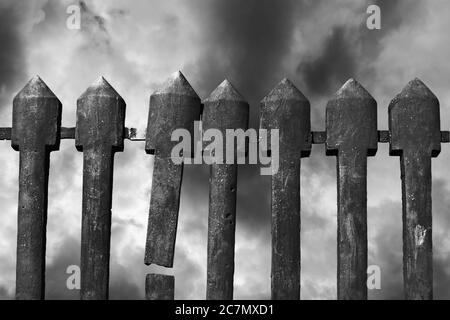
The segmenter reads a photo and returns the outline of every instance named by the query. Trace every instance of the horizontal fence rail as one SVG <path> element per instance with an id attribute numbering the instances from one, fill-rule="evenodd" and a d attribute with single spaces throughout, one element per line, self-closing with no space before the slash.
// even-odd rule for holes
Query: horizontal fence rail
<path id="1" fill-rule="evenodd" d="M 44 299 L 45 285 L 45 265 L 48 183 L 51 152 L 59 150 L 61 139 L 74 139 L 77 150 L 83 153 L 83 186 L 81 240 L 81 299 L 108 299 L 112 193 L 114 154 L 124 150 L 124 140 L 145 142 L 145 151 L 155 156 L 144 263 L 173 268 L 184 161 L 174 163 L 171 153 L 176 143 L 171 137 L 174 130 L 183 128 L 195 137 L 195 121 L 201 121 L 202 130 L 215 129 L 224 134 L 227 129 L 248 129 L 249 105 L 228 80 L 223 81 L 203 103 L 181 72 L 177 72 L 157 91 L 150 96 L 148 122 L 146 130 L 125 127 L 125 101 L 102 76 L 78 98 L 76 127 L 61 127 L 62 104 L 39 76 L 32 78 L 13 100 L 12 128 L 0 128 L 0 140 L 11 140 L 11 147 L 20 153 L 16 283 L 16 299 Z M 300 300 L 300 230 L 301 222 L 300 175 L 301 159 L 309 156 L 312 144 L 325 144 L 326 155 L 336 157 L 337 193 L 337 299 L 367 299 L 367 157 L 376 155 L 378 143 L 390 143 L 389 154 L 400 158 L 403 214 L 403 278 L 405 299 L 433 299 L 433 291 L 431 183 L 431 159 L 439 155 L 442 143 L 450 143 L 450 131 L 441 131 L 438 98 L 418 79 L 413 79 L 391 102 L 388 110 L 389 130 L 377 130 L 377 102 L 354 78 L 347 81 L 328 102 L 326 109 L 326 131 L 311 131 L 310 102 L 288 79 L 283 79 L 260 103 L 260 129 L 269 130 L 267 153 L 272 152 L 270 130 L 277 129 L 279 133 L 279 168 L 271 177 L 271 232 L 272 238 L 271 299 Z M 210 163 L 206 299 L 233 299 L 238 152 L 236 147 L 233 156 L 235 161 L 231 164 Z M 174 300 L 175 277 L 162 274 L 147 274 L 145 281 L 145 297 L 150 300 Z M 191 150 L 181 154 L 184 160 L 194 157 L 199 146 L 192 140 Z"/>
<path id="2" fill-rule="evenodd" d="M 124 139 L 137 142 L 146 140 L 146 135 L 145 131 L 137 128 L 132 128 L 124 127 Z M 326 140 L 326 131 L 311 131 L 310 134 L 311 144 L 325 144 Z M 60 139 L 75 139 L 75 127 L 61 127 L 60 132 Z M 378 130 L 378 143 L 390 143 L 390 132 L 387 130 Z M 11 128 L 0 127 L 0 140 L 11 140 Z M 450 143 L 450 131 L 441 131 L 441 143 Z"/>

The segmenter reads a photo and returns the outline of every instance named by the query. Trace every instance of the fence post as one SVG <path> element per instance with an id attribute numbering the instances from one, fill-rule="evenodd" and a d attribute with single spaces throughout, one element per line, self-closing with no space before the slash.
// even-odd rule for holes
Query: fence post
<path id="1" fill-rule="evenodd" d="M 403 221 L 403 270 L 405 299 L 433 299 L 432 226 L 432 217 L 431 194 L 432 183 L 431 170 L 431 158 L 439 155 L 441 148 L 440 144 L 441 140 L 439 102 L 435 95 L 418 79 L 413 79 L 392 101 L 389 106 L 389 127 L 391 136 L 390 155 L 400 156 L 402 187 Z"/>
<path id="2" fill-rule="evenodd" d="M 174 283 L 175 281 L 174 276 L 159 274 L 146 274 L 146 300 L 174 300 Z"/>
<path id="3" fill-rule="evenodd" d="M 194 122 L 200 120 L 201 106 L 201 100 L 179 70 L 167 80 L 161 89 L 153 93 L 150 98 L 149 112 L 145 148 L 147 153 L 155 155 L 153 173 L 146 245 L 144 262 L 148 265 L 152 263 L 171 268 L 173 267 L 174 253 L 178 220 L 179 207 L 183 168 L 183 162 L 175 163 L 171 156 L 172 149 L 178 142 L 170 140 L 175 129 L 183 129 L 189 132 L 191 139 L 191 152 L 194 141 Z M 152 299 L 166 299 L 173 295 L 174 277 L 160 275 L 147 275 L 147 296 Z M 193 153 L 186 152 L 181 156 L 185 158 L 191 157 Z M 167 294 L 170 284 L 172 294 Z M 154 288 L 148 288 L 155 284 Z"/>
<path id="4" fill-rule="evenodd" d="M 125 102 L 104 78 L 100 77 L 97 81 L 90 86 L 80 97 L 77 101 L 77 116 L 75 136 L 77 150 L 83 152 L 83 188 L 82 211 L 81 256 L 81 299 L 108 299 L 111 222 L 112 189 L 113 181 L 113 165 L 115 152 L 123 150 L 125 110 Z"/>
<path id="5" fill-rule="evenodd" d="M 273 300 L 300 300 L 300 271 L 301 267 L 300 256 L 300 231 L 301 227 L 300 206 L 300 175 L 301 157 L 309 156 L 311 148 L 310 102 L 288 79 L 284 79 L 261 101 L 261 111 L 260 128 L 268 130 L 268 151 L 271 151 L 270 138 L 270 129 L 279 129 L 279 167 L 278 172 L 272 174 L 272 190 L 271 201 L 272 223 L 272 259 L 271 282 L 271 295 Z"/>
<path id="6" fill-rule="evenodd" d="M 234 158 L 234 164 L 214 163 L 210 166 L 209 196 L 208 239 L 207 278 L 206 299 L 211 300 L 233 300 L 234 253 L 235 249 L 236 196 L 237 188 L 237 168 L 236 159 L 237 153 L 235 147 Z M 216 129 L 225 137 L 227 129 L 241 129 L 246 130 L 248 126 L 249 105 L 228 80 L 224 80 L 211 94 L 204 102 L 203 121 L 203 130 Z M 222 155 L 226 154 L 224 142 Z"/>
<path id="7" fill-rule="evenodd" d="M 326 113 L 326 124 L 327 130 L 326 151 L 327 155 L 336 156 L 337 160 L 338 240 L 338 299 L 343 300 L 353 299 L 360 300 L 367 299 L 367 156 L 374 156 L 377 150 L 378 137 L 377 124 L 377 103 L 372 97 L 357 81 L 350 79 L 344 85 L 327 104 Z"/>
<path id="8" fill-rule="evenodd" d="M 171 157 L 172 148 L 179 142 L 170 140 L 175 129 L 186 129 L 190 134 L 193 143 L 194 131 L 194 121 L 200 121 L 201 101 L 181 72 L 176 72 L 166 82 L 161 89 L 153 93 L 150 97 L 150 101 L 146 140 L 146 152 L 155 155 L 149 216 L 145 255 L 145 261 L 147 265 L 153 263 L 167 267 L 173 267 L 174 251 L 178 218 L 181 185 L 182 179 L 183 163 L 176 164 Z M 184 154 L 183 157 L 190 157 L 190 154 Z"/>
<path id="9" fill-rule="evenodd" d="M 13 122 L 11 136 L 11 144 L 16 151 L 20 151 L 18 222 L 16 278 L 16 299 L 44 299 L 45 293 L 45 268 L 46 234 L 49 165 L 50 152 L 59 150 L 62 105 L 58 99 L 42 80 L 37 76 L 30 80 L 26 86 L 15 96 L 13 103 Z"/>

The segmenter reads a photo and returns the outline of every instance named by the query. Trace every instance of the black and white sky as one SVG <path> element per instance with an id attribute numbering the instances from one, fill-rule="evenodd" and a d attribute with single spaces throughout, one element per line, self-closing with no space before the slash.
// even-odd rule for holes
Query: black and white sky
<path id="1" fill-rule="evenodd" d="M 1 0 L 0 5 L 0 127 L 11 127 L 12 97 L 37 73 L 63 103 L 63 126 L 75 126 L 75 107 L 78 96 L 99 76 L 104 76 L 127 102 L 126 127 L 146 128 L 149 96 L 175 71 L 181 70 L 201 98 L 205 98 L 226 77 L 250 103 L 250 127 L 258 127 L 259 101 L 284 77 L 290 78 L 311 102 L 313 131 L 324 130 L 325 106 L 328 100 L 350 76 L 357 79 L 378 101 L 379 130 L 387 129 L 387 109 L 389 102 L 412 78 L 419 77 L 436 94 L 441 104 L 441 128 L 450 130 L 450 65 L 447 60 L 450 55 L 450 2 L 445 0 L 342 0 L 338 1 L 312 0 L 293 1 L 247 0 L 166 0 L 85 0 Z M 206 165 L 186 166 L 183 184 L 174 270 L 143 264 L 153 161 L 152 156 L 145 154 L 143 142 L 125 142 L 125 151 L 115 156 L 110 294 L 112 299 L 140 299 L 144 297 L 144 279 L 147 272 L 160 272 L 176 275 L 176 299 L 204 299 L 206 287 L 206 247 L 208 200 L 208 169 Z M 336 176 L 335 157 L 326 157 L 323 145 L 315 145 L 310 157 L 302 160 L 302 299 L 336 299 Z M 76 151 L 73 140 L 63 140 L 60 151 L 52 153 L 49 187 L 46 296 L 50 299 L 78 299 L 79 291 L 66 289 L 66 267 L 79 264 L 81 213 L 82 154 Z M 403 298 L 401 223 L 401 193 L 399 159 L 388 155 L 388 145 L 380 143 L 377 155 L 368 162 L 368 204 L 369 264 L 381 267 L 381 290 L 369 290 L 370 299 Z M 235 299 L 270 298 L 270 177 L 259 176 L 259 166 L 248 165 L 240 167 L 238 185 L 235 285 Z M 14 297 L 18 179 L 18 155 L 6 140 L 0 143 L 0 297 L 7 300 Z M 450 172 L 447 164 L 450 159 L 450 149 L 444 145 L 441 155 L 433 161 L 433 226 L 435 299 L 450 299 Z M 73 3 L 81 7 L 81 30 L 71 30 L 66 27 L 67 7 Z M 381 30 L 367 30 L 367 8 L 372 3 L 381 7 Z"/>

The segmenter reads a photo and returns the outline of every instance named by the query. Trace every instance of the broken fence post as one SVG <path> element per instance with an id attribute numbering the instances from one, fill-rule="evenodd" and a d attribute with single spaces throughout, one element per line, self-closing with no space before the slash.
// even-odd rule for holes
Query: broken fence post
<path id="1" fill-rule="evenodd" d="M 234 157 L 234 164 L 219 164 L 215 163 L 210 166 L 208 234 L 207 282 L 206 299 L 211 300 L 233 300 L 234 255 L 235 251 L 236 194 L 237 190 L 237 148 L 235 148 Z M 226 129 L 239 129 L 246 130 L 248 126 L 249 112 L 249 105 L 228 80 L 224 80 L 211 94 L 204 102 L 203 120 L 203 130 L 214 129 L 218 130 L 222 133 L 222 137 L 226 136 Z M 225 142 L 219 147 L 223 147 L 222 154 L 225 158 Z"/>
<path id="2" fill-rule="evenodd" d="M 162 266 L 171 268 L 173 264 L 176 235 L 183 167 L 183 163 L 176 164 L 171 157 L 172 148 L 179 142 L 170 140 L 175 129 L 187 129 L 191 135 L 192 140 L 194 136 L 194 121 L 200 121 L 201 101 L 181 72 L 176 72 L 166 82 L 161 89 L 151 95 L 145 148 L 147 153 L 155 154 L 147 236 L 145 254 L 145 264 L 149 265 L 153 263 Z M 190 157 L 191 155 L 185 153 L 182 157 Z"/>
<path id="3" fill-rule="evenodd" d="M 114 153 L 123 150 L 125 110 L 125 102 L 104 78 L 100 77 L 97 81 L 90 86 L 80 97 L 77 102 L 77 119 L 75 137 L 77 150 L 82 151 L 84 160 L 83 169 L 82 229 L 81 238 L 81 299 L 90 300 L 99 300 L 108 299 L 111 222 L 111 215 Z"/>
<path id="4" fill-rule="evenodd" d="M 392 101 L 389 106 L 389 127 L 391 135 L 390 155 L 400 156 L 402 187 L 403 221 L 403 270 L 405 299 L 433 299 L 432 222 L 431 189 L 432 185 L 431 168 L 431 158 L 439 155 L 441 148 L 440 144 L 441 140 L 439 101 L 433 93 L 418 78 L 409 83 Z"/>
<path id="5" fill-rule="evenodd" d="M 186 129 L 189 133 L 193 144 L 194 130 L 194 122 L 200 120 L 201 106 L 201 100 L 179 70 L 171 76 L 160 89 L 150 96 L 149 112 L 145 148 L 147 153 L 155 154 L 147 234 L 144 263 L 148 265 L 153 263 L 162 266 L 172 268 L 173 266 L 180 198 L 183 169 L 183 162 L 175 163 L 176 159 L 172 159 L 172 148 L 179 142 L 171 141 L 172 133 L 177 129 Z M 151 292 L 149 296 L 153 299 L 165 299 L 173 295 L 174 277 L 160 275 L 147 275 L 147 292 Z M 183 158 L 191 157 L 193 152 L 182 154 Z M 148 288 L 154 284 L 156 288 Z M 172 285 L 171 290 L 166 286 Z M 168 290 L 173 294 L 167 294 Z"/>
<path id="6" fill-rule="evenodd" d="M 16 299 L 44 299 L 45 293 L 45 268 L 46 234 L 48 192 L 49 160 L 51 151 L 59 150 L 60 141 L 59 136 L 61 121 L 62 106 L 60 101 L 40 78 L 36 76 L 30 80 L 26 86 L 15 96 L 13 103 L 13 121 L 11 139 L 12 147 L 20 153 L 18 220 L 16 283 Z"/>
<path id="7" fill-rule="evenodd" d="M 268 130 L 268 143 L 270 143 L 270 129 L 279 129 L 279 167 L 278 172 L 272 174 L 271 186 L 272 240 L 271 296 L 275 300 L 300 300 L 300 228 L 301 224 L 300 209 L 300 158 L 309 156 L 311 150 L 310 117 L 310 104 L 308 100 L 288 79 L 284 79 L 261 101 L 261 113 L 260 128 Z M 271 150 L 270 146 L 267 151 Z"/>
<path id="8" fill-rule="evenodd" d="M 326 150 L 327 155 L 337 156 L 337 173 L 338 229 L 337 233 L 338 239 L 338 256 L 337 295 L 339 300 L 362 300 L 367 299 L 367 156 L 374 156 L 377 150 L 378 139 L 377 122 L 377 105 L 373 97 L 356 81 L 350 78 L 327 104 L 326 113 L 326 127 L 327 131 Z"/>
<path id="9" fill-rule="evenodd" d="M 174 285 L 175 281 L 174 276 L 159 274 L 147 274 L 146 278 L 145 289 L 146 290 L 145 295 L 147 300 L 174 300 Z"/>

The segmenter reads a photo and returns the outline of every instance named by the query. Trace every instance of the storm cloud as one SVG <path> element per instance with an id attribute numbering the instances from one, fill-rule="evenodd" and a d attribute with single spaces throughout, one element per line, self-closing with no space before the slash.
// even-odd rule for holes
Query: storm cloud
<path id="1" fill-rule="evenodd" d="M 127 127 L 146 127 L 149 95 L 174 71 L 181 70 L 201 98 L 205 99 L 224 78 L 228 78 L 250 104 L 250 127 L 258 128 L 259 102 L 283 77 L 289 77 L 311 101 L 313 131 L 324 131 L 326 101 L 350 76 L 359 79 L 379 103 L 380 130 L 386 127 L 388 101 L 414 76 L 425 76 L 442 104 L 442 128 L 448 128 L 450 95 L 446 86 L 450 71 L 447 62 L 450 51 L 445 33 L 450 7 L 447 1 L 393 0 L 357 1 L 272 1 L 268 0 L 190 1 L 99 0 L 74 1 L 39 0 L 35 1 L 3 1 L 0 5 L 0 104 L 3 126 L 9 125 L 12 97 L 35 73 L 40 75 L 63 103 L 63 126 L 74 126 L 76 99 L 96 79 L 102 74 L 123 97 L 127 104 Z M 176 298 L 204 299 L 206 285 L 206 247 L 208 212 L 208 165 L 186 166 L 184 172 L 174 268 L 148 267 L 143 263 L 152 173 L 152 156 L 145 154 L 143 143 L 126 141 L 124 152 L 115 156 L 110 294 L 112 299 L 143 299 L 145 274 L 152 272 L 176 275 Z M 301 195 L 302 209 L 302 299 L 336 299 L 336 174 L 335 157 L 325 157 L 324 146 L 314 145 L 311 157 L 302 159 Z M 82 153 L 76 151 L 72 140 L 63 140 L 60 151 L 52 153 L 50 174 L 47 261 L 47 299 L 77 299 L 80 292 L 67 290 L 67 266 L 79 263 L 81 214 Z M 402 298 L 401 191 L 398 159 L 388 156 L 388 145 L 380 146 L 377 156 L 370 159 L 368 185 L 369 264 L 380 265 L 382 273 L 382 290 L 369 292 L 371 299 Z M 235 298 L 270 298 L 270 177 L 260 177 L 258 165 L 239 166 L 236 248 Z M 18 156 L 7 142 L 0 146 L 0 162 L 4 164 L 0 181 L 1 218 L 0 235 L 0 298 L 14 297 Z M 450 296 L 447 284 L 450 278 L 447 228 L 450 224 L 447 212 L 449 205 L 448 152 L 443 148 L 442 154 L 434 161 L 433 174 L 443 178 L 434 180 L 433 192 L 435 263 L 435 291 L 437 299 Z M 365 28 L 368 4 L 381 6 L 382 29 L 372 31 Z M 67 6 L 76 3 L 80 6 L 82 14 L 81 30 L 66 29 Z"/>

